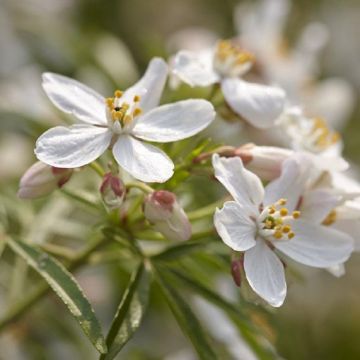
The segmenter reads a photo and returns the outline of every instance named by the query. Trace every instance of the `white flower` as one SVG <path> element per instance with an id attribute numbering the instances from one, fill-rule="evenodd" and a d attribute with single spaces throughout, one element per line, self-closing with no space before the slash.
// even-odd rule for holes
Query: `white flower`
<path id="1" fill-rule="evenodd" d="M 271 127 L 276 119 L 281 113 L 283 109 L 285 101 L 285 94 L 283 90 L 277 87 L 273 87 L 247 82 L 239 78 L 251 69 L 254 59 L 252 54 L 243 50 L 231 41 L 219 41 L 214 49 L 208 49 L 197 52 L 182 50 L 174 58 L 172 66 L 174 74 L 191 86 L 208 86 L 216 83 L 220 83 L 225 99 L 232 109 L 234 111 L 246 119 L 251 125 L 261 128 L 266 128 Z"/>
<path id="2" fill-rule="evenodd" d="M 156 58 L 151 61 L 145 74 L 138 82 L 123 93 L 119 90 L 115 91 L 114 97 L 106 99 L 93 90 L 78 82 L 63 76 L 47 73 L 43 74 L 43 87 L 49 97 L 56 106 L 65 112 L 75 115 L 82 123 L 68 127 L 58 126 L 47 131 L 37 140 L 35 152 L 38 159 L 52 166 L 63 168 L 73 168 L 85 165 L 95 160 L 111 146 L 114 157 L 121 167 L 137 179 L 147 182 L 164 182 L 172 176 L 174 165 L 170 158 L 160 149 L 142 141 L 163 142 L 170 142 L 180 140 L 191 136 L 199 132 L 209 125 L 215 115 L 213 107 L 209 102 L 199 99 L 186 100 L 157 107 L 164 87 L 168 71 L 166 63 L 162 59 Z"/>
<path id="3" fill-rule="evenodd" d="M 285 298 L 287 290 L 283 264 L 274 250 L 278 250 L 295 260 L 309 266 L 324 268 L 342 263 L 348 259 L 353 248 L 353 241 L 349 236 L 341 232 L 319 224 L 311 219 L 303 219 L 297 209 L 308 175 L 306 158 L 295 159 L 291 158 L 285 161 L 281 177 L 272 182 L 264 188 L 259 178 L 244 168 L 242 162 L 239 158 L 224 159 L 214 154 L 213 163 L 216 178 L 223 184 L 233 197 L 235 201 L 226 202 L 221 210 L 217 209 L 214 218 L 216 228 L 224 243 L 236 251 L 244 251 L 244 268 L 246 276 L 250 285 L 255 292 L 273 306 L 281 306 Z"/>

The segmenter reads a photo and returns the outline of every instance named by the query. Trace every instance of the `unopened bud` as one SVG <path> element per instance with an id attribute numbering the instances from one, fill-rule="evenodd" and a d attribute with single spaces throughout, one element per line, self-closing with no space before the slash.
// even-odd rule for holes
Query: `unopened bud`
<path id="1" fill-rule="evenodd" d="M 243 257 L 238 255 L 238 253 L 234 253 L 231 263 L 231 274 L 236 285 L 239 287 L 241 286 L 241 275 L 243 268 Z"/>
<path id="2" fill-rule="evenodd" d="M 245 145 L 236 149 L 234 155 L 241 158 L 246 168 L 251 171 L 258 175 L 261 179 L 270 181 L 280 176 L 283 162 L 294 153 L 290 150 L 286 149 L 277 147 L 263 146 L 258 146 L 251 144 Z"/>
<path id="3" fill-rule="evenodd" d="M 167 238 L 171 240 L 188 240 L 191 236 L 191 225 L 184 211 L 178 203 L 175 195 L 171 192 L 163 190 L 156 191 L 146 197 L 144 204 L 144 216 L 153 224 L 155 229 L 161 233 Z"/>
<path id="4" fill-rule="evenodd" d="M 41 162 L 36 162 L 26 171 L 20 180 L 19 189 L 17 194 L 19 198 L 25 199 L 29 199 L 41 197 L 49 194 L 58 188 L 61 188 L 70 178 L 73 172 L 73 169 L 63 168 L 56 168 L 48 165 Z"/>
<path id="5" fill-rule="evenodd" d="M 111 173 L 111 172 L 104 175 L 102 183 L 100 187 L 100 191 L 103 201 L 108 208 L 112 210 L 117 209 L 121 207 L 123 203 L 126 191 L 125 187 L 122 181 L 118 176 Z"/>

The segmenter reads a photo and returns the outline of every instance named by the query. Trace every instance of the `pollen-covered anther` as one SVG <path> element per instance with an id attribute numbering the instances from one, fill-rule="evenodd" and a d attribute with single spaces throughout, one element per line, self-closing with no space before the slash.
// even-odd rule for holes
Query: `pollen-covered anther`
<path id="1" fill-rule="evenodd" d="M 282 231 L 278 230 L 280 231 L 275 231 L 274 236 L 276 239 L 280 239 L 284 236 L 283 235 Z"/>
<path id="2" fill-rule="evenodd" d="M 114 93 L 115 98 L 121 98 L 123 94 L 124 93 L 120 90 L 116 90 Z"/>
<path id="3" fill-rule="evenodd" d="M 135 95 L 133 99 L 134 102 L 139 102 L 141 99 L 142 98 L 138 95 Z"/>
<path id="4" fill-rule="evenodd" d="M 135 110 L 133 112 L 133 116 L 135 117 L 140 115 L 141 113 L 142 115 L 142 109 L 140 108 L 135 108 Z"/>
<path id="5" fill-rule="evenodd" d="M 315 145 L 316 146 L 322 149 L 325 149 L 332 145 L 336 144 L 341 138 L 339 133 L 330 129 L 324 119 L 319 117 L 317 117 L 312 119 L 313 123 L 312 132 L 312 136 L 314 137 L 314 141 Z"/>
<path id="6" fill-rule="evenodd" d="M 300 217 L 301 213 L 300 211 L 293 211 L 292 216 L 295 220 L 296 219 Z"/>
<path id="7" fill-rule="evenodd" d="M 333 224 L 336 220 L 337 216 L 337 214 L 335 210 L 331 210 L 330 212 L 323 221 L 323 225 L 324 225 L 328 226 Z"/>
<path id="8" fill-rule="evenodd" d="M 279 212 L 282 217 L 283 217 L 287 215 L 288 215 L 288 209 L 286 208 L 281 208 Z"/>
<path id="9" fill-rule="evenodd" d="M 290 232 L 289 234 L 288 232 L 288 239 L 291 239 L 295 237 L 295 233 L 294 232 Z"/>

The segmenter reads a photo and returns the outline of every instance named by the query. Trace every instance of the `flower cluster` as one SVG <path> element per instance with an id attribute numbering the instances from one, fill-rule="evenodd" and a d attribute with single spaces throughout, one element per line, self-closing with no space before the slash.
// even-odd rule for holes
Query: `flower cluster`
<path id="1" fill-rule="evenodd" d="M 340 134 L 324 116 L 313 111 L 319 107 L 309 101 L 315 91 L 306 86 L 309 79 L 315 79 L 317 54 L 328 38 L 322 26 L 314 24 L 308 29 L 321 43 L 311 44 L 307 34 L 297 50 L 280 47 L 282 34 L 279 25 L 284 14 L 276 13 L 281 7 L 267 8 L 264 1 L 262 9 L 252 8 L 252 16 L 236 15 L 242 34 L 231 39 L 221 40 L 192 49 L 180 49 L 167 63 L 159 58 L 152 59 L 141 79 L 125 91 L 115 90 L 112 96 L 106 97 L 76 80 L 52 73 L 43 74 L 43 89 L 56 107 L 79 121 L 75 125 L 53 127 L 37 139 L 35 153 L 39 161 L 25 173 L 20 183 L 19 197 L 32 198 L 45 195 L 67 183 L 75 168 L 79 172 L 89 164 L 103 177 L 99 192 L 108 211 L 120 211 L 123 221 L 119 226 L 130 232 L 132 223 L 138 224 L 142 231 L 155 231 L 161 239 L 185 241 L 192 238 L 192 219 L 180 204 L 191 203 L 195 195 L 179 192 L 177 186 L 194 174 L 206 175 L 206 181 L 218 180 L 233 198 L 220 208 L 213 207 L 211 213 L 217 234 L 231 250 L 232 256 L 243 261 L 231 263 L 234 277 L 238 286 L 243 273 L 254 292 L 271 305 L 277 307 L 283 304 L 287 290 L 285 277 L 287 258 L 308 266 L 326 269 L 338 276 L 344 272 L 344 263 L 359 246 L 360 214 L 360 185 L 346 174 L 350 164 L 342 158 L 342 142 Z M 207 88 L 210 97 L 186 99 L 159 105 L 169 74 L 174 93 L 181 82 L 193 87 Z M 209 136 L 221 138 L 222 147 L 210 142 L 194 148 L 191 142 L 180 142 L 204 131 Z M 225 134 L 235 120 L 243 125 L 238 133 L 232 133 L 231 147 Z M 142 204 L 143 215 L 128 222 L 129 209 L 135 209 Z M 145 193 L 135 200 L 127 194 L 134 188 Z M 105 171 L 100 163 L 110 159 L 110 172 Z M 187 154 L 179 157 L 175 149 L 179 149 Z M 265 19 L 256 19 L 260 10 Z"/>

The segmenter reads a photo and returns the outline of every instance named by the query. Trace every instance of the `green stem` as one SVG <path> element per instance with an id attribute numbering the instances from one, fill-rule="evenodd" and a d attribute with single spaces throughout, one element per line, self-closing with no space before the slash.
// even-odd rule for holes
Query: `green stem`
<path id="1" fill-rule="evenodd" d="M 131 182 L 125 185 L 128 189 L 135 188 L 136 188 L 142 191 L 147 194 L 154 192 L 154 189 L 153 189 L 149 186 L 143 183 L 139 182 Z"/>
<path id="2" fill-rule="evenodd" d="M 199 239 L 204 238 L 215 235 L 216 234 L 215 229 L 216 228 L 211 228 L 193 234 L 190 240 L 195 240 Z"/>
<path id="3" fill-rule="evenodd" d="M 98 210 L 99 208 L 97 204 L 86 198 L 84 196 L 74 192 L 68 189 L 63 188 L 59 190 L 63 193 L 63 194 L 72 199 L 77 201 L 90 207 Z"/>
<path id="4" fill-rule="evenodd" d="M 8 325 L 12 323 L 22 316 L 28 310 L 48 293 L 50 289 L 49 285 L 46 283 L 41 283 L 29 295 L 23 298 L 18 302 L 11 307 L 5 315 L 0 320 L 0 332 Z M 107 237 L 102 237 L 96 239 L 87 246 L 86 248 L 75 255 L 72 260 L 67 267 L 70 271 L 78 268 L 84 264 L 88 258 L 94 251 L 107 242 Z"/>
<path id="5" fill-rule="evenodd" d="M 103 178 L 105 174 L 105 170 L 102 167 L 97 161 L 93 161 L 93 162 L 89 164 L 90 168 L 91 168 L 102 178 Z"/>
<path id="6" fill-rule="evenodd" d="M 216 208 L 222 206 L 225 200 L 221 199 L 204 207 L 187 213 L 188 218 L 191 222 L 192 221 L 204 218 L 205 217 L 212 216 L 214 213 Z"/>

